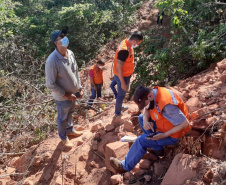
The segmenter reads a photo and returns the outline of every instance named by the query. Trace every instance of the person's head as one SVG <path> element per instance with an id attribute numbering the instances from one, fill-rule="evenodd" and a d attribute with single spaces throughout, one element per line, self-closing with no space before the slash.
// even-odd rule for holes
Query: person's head
<path id="1" fill-rule="evenodd" d="M 61 51 L 66 50 L 69 44 L 69 41 L 67 37 L 66 36 L 66 35 L 68 31 L 68 27 L 64 28 L 66 29 L 60 30 L 54 30 L 51 35 L 51 42 L 54 44 L 55 48 L 56 48 Z"/>
<path id="2" fill-rule="evenodd" d="M 153 109 L 155 104 L 154 99 L 154 95 L 153 90 L 143 86 L 138 86 L 136 89 L 134 94 L 133 97 L 134 102 L 138 105 L 139 109 L 142 110 L 144 109 L 144 107 L 148 109 L 149 110 Z"/>
<path id="3" fill-rule="evenodd" d="M 129 41 L 131 44 L 133 48 L 135 48 L 139 46 L 142 42 L 143 41 L 143 37 L 141 33 L 139 32 L 135 32 L 130 36 Z"/>
<path id="4" fill-rule="evenodd" d="M 98 60 L 96 64 L 98 68 L 102 69 L 104 67 L 105 63 L 101 58 L 100 60 Z"/>

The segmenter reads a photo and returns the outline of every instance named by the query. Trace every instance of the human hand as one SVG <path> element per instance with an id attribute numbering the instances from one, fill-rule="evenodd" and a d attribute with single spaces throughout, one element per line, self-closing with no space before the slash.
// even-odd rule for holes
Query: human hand
<path id="1" fill-rule="evenodd" d="M 95 85 L 94 87 L 95 91 L 97 91 L 97 87 Z"/>
<path id="2" fill-rule="evenodd" d="M 69 100 L 72 101 L 76 100 L 76 96 L 74 94 L 66 93 L 65 93 L 64 97 Z"/>
<path id="3" fill-rule="evenodd" d="M 153 123 L 151 122 L 145 122 L 144 120 L 143 124 L 143 128 L 146 130 L 150 130 L 151 129 L 154 133 Z"/>
<path id="4" fill-rule="evenodd" d="M 80 97 L 78 98 L 82 98 L 84 93 L 82 92 L 84 91 L 80 91 Z"/>
<path id="5" fill-rule="evenodd" d="M 123 84 L 122 82 L 121 87 L 125 92 L 127 89 L 127 85 L 124 83 Z"/>
<path id="6" fill-rule="evenodd" d="M 83 94 L 81 90 L 80 92 L 76 92 L 75 94 L 76 98 L 82 98 Z"/>
<path id="7" fill-rule="evenodd" d="M 149 139 L 153 138 L 154 135 L 159 134 L 155 132 L 152 133 L 150 133 L 146 138 L 147 140 L 151 140 Z"/>
<path id="8" fill-rule="evenodd" d="M 150 139 L 153 140 L 158 140 L 162 139 L 166 137 L 165 134 L 166 133 L 159 133 L 155 135 Z"/>

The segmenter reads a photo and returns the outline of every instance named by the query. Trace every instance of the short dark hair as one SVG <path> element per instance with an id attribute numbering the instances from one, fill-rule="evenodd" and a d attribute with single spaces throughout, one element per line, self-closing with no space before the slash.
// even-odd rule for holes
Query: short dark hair
<path id="1" fill-rule="evenodd" d="M 142 36 L 141 32 L 137 31 L 139 32 L 136 32 L 132 33 L 132 34 L 129 39 L 130 40 L 134 40 L 138 41 L 143 40 L 143 34 Z"/>
<path id="2" fill-rule="evenodd" d="M 100 58 L 97 62 L 97 64 L 104 65 L 105 65 L 105 62 L 101 59 Z"/>

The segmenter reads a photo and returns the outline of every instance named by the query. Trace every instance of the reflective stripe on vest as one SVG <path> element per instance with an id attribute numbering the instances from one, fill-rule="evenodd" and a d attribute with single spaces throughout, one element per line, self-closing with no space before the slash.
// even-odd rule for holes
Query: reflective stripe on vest
<path id="1" fill-rule="evenodd" d="M 131 75 L 132 75 L 132 74 L 134 70 L 134 52 L 133 48 L 129 45 L 128 41 L 128 37 L 127 39 L 123 40 L 120 44 L 117 50 L 115 55 L 114 62 L 113 72 L 116 76 L 117 75 L 117 71 L 116 70 L 118 54 L 120 50 L 128 50 L 129 54 L 122 68 L 122 71 L 123 77 L 127 77 Z"/>
<path id="2" fill-rule="evenodd" d="M 157 89 L 157 93 L 155 103 L 155 107 L 154 109 L 149 111 L 151 118 L 156 122 L 157 130 L 157 131 L 162 132 L 166 132 L 174 127 L 174 125 L 162 115 L 162 111 L 165 105 L 169 104 L 176 105 L 177 105 L 180 109 L 189 121 L 188 110 L 185 104 L 178 95 L 167 89 L 163 87 L 154 87 L 154 89 Z M 190 125 L 184 129 L 176 133 L 171 135 L 170 137 L 174 138 L 178 138 L 190 130 Z"/>
<path id="3" fill-rule="evenodd" d="M 94 76 L 93 79 L 95 84 L 99 84 L 103 83 L 103 71 L 96 66 L 96 65 L 97 64 L 93 65 L 92 69 L 93 69 Z"/>

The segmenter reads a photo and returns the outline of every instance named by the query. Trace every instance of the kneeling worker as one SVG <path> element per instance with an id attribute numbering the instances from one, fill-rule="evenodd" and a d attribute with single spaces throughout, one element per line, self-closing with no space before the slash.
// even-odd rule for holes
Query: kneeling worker
<path id="1" fill-rule="evenodd" d="M 176 144 L 180 136 L 184 135 L 188 132 L 190 128 L 188 120 L 188 110 L 185 104 L 178 95 L 174 93 L 170 90 L 166 88 L 162 87 L 155 87 L 151 89 L 141 86 L 136 88 L 134 95 L 134 101 L 138 106 L 140 110 L 144 109 L 143 115 L 141 114 L 138 119 L 142 130 L 143 130 L 144 134 L 139 136 L 131 147 L 125 158 L 125 160 L 121 161 L 116 158 L 112 157 L 110 159 L 110 163 L 117 173 L 123 173 L 132 170 L 141 159 L 146 152 L 147 148 L 151 148 L 157 152 L 155 153 L 163 153 L 163 146 L 171 145 Z"/>

